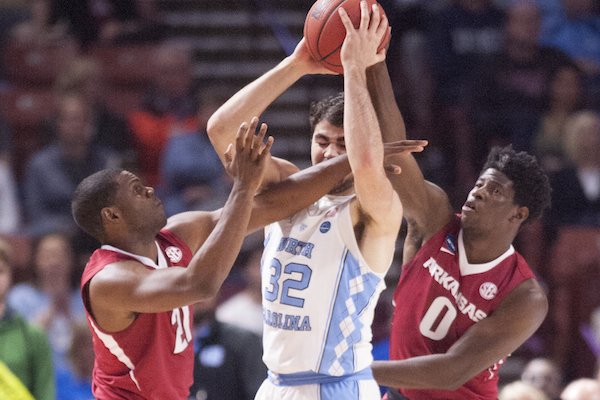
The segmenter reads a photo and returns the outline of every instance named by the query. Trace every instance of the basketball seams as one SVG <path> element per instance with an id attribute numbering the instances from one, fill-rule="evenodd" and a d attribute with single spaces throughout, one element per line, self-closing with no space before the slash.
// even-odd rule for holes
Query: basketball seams
<path id="1" fill-rule="evenodd" d="M 337 50 L 339 49 L 339 47 L 333 50 L 333 52 L 325 56 L 322 55 L 319 49 L 319 45 L 323 31 L 327 25 L 332 16 L 337 10 L 346 0 L 333 0 L 319 14 L 320 17 L 326 17 L 322 19 L 314 17 L 312 7 L 309 11 L 305 23 L 304 37 L 306 38 L 306 43 L 309 51 L 315 60 L 320 62 L 323 61 Z M 309 21 L 312 17 L 319 26 L 318 31 L 309 31 L 309 28 L 313 26 Z M 317 39 L 314 44 L 314 47 L 310 38 L 314 38 L 315 36 Z"/>
<path id="2" fill-rule="evenodd" d="M 341 61 L 341 49 L 346 34 L 339 15 L 336 17 L 340 7 L 345 7 L 352 21 L 353 25 L 355 25 L 358 13 L 360 13 L 359 0 L 317 0 L 310 9 L 305 20 L 304 33 L 307 48 L 313 59 L 321 64 L 328 69 L 337 73 L 343 73 L 343 67 Z M 378 50 L 387 47 L 391 35 L 386 33 Z M 385 15 L 385 11 L 381 5 L 375 0 L 367 0 L 369 6 L 377 4 L 382 14 Z"/>
<path id="3" fill-rule="evenodd" d="M 326 19 L 320 26 L 320 30 L 318 35 L 318 39 L 316 44 L 317 46 L 317 50 L 316 54 L 322 57 L 319 61 L 321 62 L 326 61 L 326 58 L 329 57 L 341 48 L 341 44 L 333 50 L 328 54 L 323 56 L 320 51 L 321 34 L 331 19 L 335 14 L 339 8 L 343 3 L 348 0 L 339 0 L 332 10 L 328 15 Z M 327 63 L 331 65 L 336 65 L 328 62 Z"/>

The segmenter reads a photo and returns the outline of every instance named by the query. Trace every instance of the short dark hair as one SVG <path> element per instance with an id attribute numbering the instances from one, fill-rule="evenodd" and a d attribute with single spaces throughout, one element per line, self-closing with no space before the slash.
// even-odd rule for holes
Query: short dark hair
<path id="1" fill-rule="evenodd" d="M 540 217 L 545 209 L 549 207 L 551 202 L 551 189 L 548 177 L 538 163 L 535 157 L 523 151 L 517 152 L 510 145 L 505 147 L 495 147 L 491 149 L 486 162 L 482 170 L 482 172 L 490 168 L 500 171 L 512 181 L 515 194 L 514 199 L 514 203 L 520 206 L 526 206 L 529 210 L 529 215 L 526 223 Z"/>
<path id="2" fill-rule="evenodd" d="M 82 181 L 77 187 L 73 195 L 71 206 L 72 214 L 75 221 L 80 228 L 93 237 L 100 241 L 104 233 L 100 212 L 103 208 L 114 204 L 115 199 L 118 188 L 118 183 L 116 178 L 123 172 L 123 169 L 110 168 L 100 171 L 89 176 Z"/>
<path id="3" fill-rule="evenodd" d="M 330 96 L 319 101 L 313 102 L 310 107 L 309 120 L 311 128 L 311 133 L 314 132 L 315 126 L 321 121 L 326 120 L 333 125 L 337 127 L 343 127 L 344 93 L 341 92 L 337 94 Z"/>

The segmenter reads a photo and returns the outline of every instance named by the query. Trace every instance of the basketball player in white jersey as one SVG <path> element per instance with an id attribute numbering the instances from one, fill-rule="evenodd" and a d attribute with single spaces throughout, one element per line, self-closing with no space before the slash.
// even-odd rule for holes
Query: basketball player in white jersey
<path id="1" fill-rule="evenodd" d="M 265 249 L 261 266 L 263 291 L 264 349 L 263 358 L 270 373 L 257 394 L 256 399 L 298 400 L 303 399 L 379 399 L 379 389 L 371 374 L 371 324 L 378 297 L 385 285 L 383 279 L 392 261 L 396 240 L 402 217 L 402 206 L 385 173 L 383 166 L 383 146 L 376 116 L 366 85 L 366 67 L 384 60 L 386 54 L 375 52 L 388 27 L 387 19 L 381 17 L 376 6 L 371 13 L 365 2 L 361 2 L 361 22 L 358 29 L 354 28 L 345 13 L 341 13 L 347 32 L 341 55 L 345 72 L 344 95 L 326 99 L 313 108 L 311 119 L 313 130 L 311 156 L 313 165 L 347 152 L 353 175 L 340 183 L 337 188 L 308 208 L 265 229 Z M 230 139 L 231 128 L 248 115 L 259 114 L 284 90 L 305 73 L 323 71 L 307 55 L 302 42 L 294 54 L 239 92 L 218 110 L 209 122 L 209 135 L 219 154 Z M 297 168 L 284 160 L 273 159 L 273 164 L 265 179 L 277 181 Z"/>

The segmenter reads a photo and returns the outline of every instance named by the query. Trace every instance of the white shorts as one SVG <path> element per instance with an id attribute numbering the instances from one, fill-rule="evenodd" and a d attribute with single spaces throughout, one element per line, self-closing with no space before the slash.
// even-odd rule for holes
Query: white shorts
<path id="1" fill-rule="evenodd" d="M 295 386 L 278 386 L 274 384 L 267 378 L 262 384 L 255 397 L 255 400 L 356 400 L 377 400 L 381 399 L 381 395 L 379 387 L 375 381 L 371 379 L 365 380 L 350 380 L 333 383 L 321 384 L 311 384 Z"/>

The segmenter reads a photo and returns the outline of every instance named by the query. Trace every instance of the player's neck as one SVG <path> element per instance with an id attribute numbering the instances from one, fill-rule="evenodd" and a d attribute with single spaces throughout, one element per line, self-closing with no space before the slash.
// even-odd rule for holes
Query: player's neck
<path id="1" fill-rule="evenodd" d="M 150 239 L 142 240 L 137 239 L 125 240 L 116 240 L 106 244 L 108 244 L 119 249 L 129 253 L 141 256 L 146 257 L 156 262 L 158 256 L 157 252 L 158 252 L 155 242 L 154 238 Z"/>
<path id="2" fill-rule="evenodd" d="M 463 231 L 463 240 L 464 248 L 468 262 L 471 264 L 480 264 L 492 261 L 496 259 L 506 252 L 510 247 L 512 243 L 512 239 L 504 238 L 496 232 L 483 233 L 479 232 L 474 232 L 467 229 Z"/>

